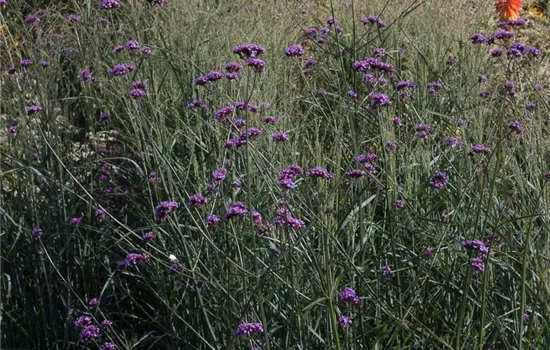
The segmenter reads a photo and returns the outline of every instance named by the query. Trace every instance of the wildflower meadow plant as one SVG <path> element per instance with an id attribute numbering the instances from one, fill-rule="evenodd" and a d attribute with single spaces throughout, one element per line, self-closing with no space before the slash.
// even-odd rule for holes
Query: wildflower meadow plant
<path id="1" fill-rule="evenodd" d="M 284 349 L 506 349 L 550 349 L 546 259 L 550 254 L 546 238 L 550 153 L 546 29 L 542 1 L 499 0 L 489 4 L 456 0 L 451 11 L 433 1 L 390 2 L 386 1 L 260 2 L 241 4 L 226 1 L 96 0 L 85 6 L 74 0 L 17 8 L 21 1 L 0 0 L 2 42 L 0 46 L 0 257 L 1 349 L 86 348 L 107 350 L 133 348 Z"/>

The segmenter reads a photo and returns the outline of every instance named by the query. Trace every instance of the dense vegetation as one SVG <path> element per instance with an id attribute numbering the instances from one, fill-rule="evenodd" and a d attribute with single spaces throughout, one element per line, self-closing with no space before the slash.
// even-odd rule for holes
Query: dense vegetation
<path id="1" fill-rule="evenodd" d="M 0 349 L 544 349 L 550 347 L 549 202 L 550 160 L 546 10 L 538 2 L 525 10 L 523 18 L 499 21 L 491 2 L 459 0 L 441 7 L 440 0 L 335 1 L 123 0 L 65 1 L 38 4 L 21 0 L 0 1 Z"/>

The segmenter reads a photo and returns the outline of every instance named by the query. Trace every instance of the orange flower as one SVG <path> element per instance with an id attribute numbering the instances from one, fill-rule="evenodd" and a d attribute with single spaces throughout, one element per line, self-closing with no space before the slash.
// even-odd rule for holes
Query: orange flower
<path id="1" fill-rule="evenodd" d="M 504 21 L 509 20 L 514 20 L 518 18 L 518 16 L 522 9 L 522 0 L 496 0 L 495 7 L 499 16 L 500 16 L 500 20 Z"/>

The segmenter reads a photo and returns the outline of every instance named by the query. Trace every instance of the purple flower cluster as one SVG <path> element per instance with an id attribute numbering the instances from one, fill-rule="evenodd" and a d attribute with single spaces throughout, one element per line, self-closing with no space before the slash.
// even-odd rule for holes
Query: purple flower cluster
<path id="1" fill-rule="evenodd" d="M 272 133 L 271 137 L 272 141 L 277 142 L 282 142 L 287 141 L 289 137 L 287 133 L 283 131 L 276 131 Z"/>
<path id="2" fill-rule="evenodd" d="M 199 86 L 205 85 L 206 84 L 210 82 L 214 82 L 224 78 L 223 74 L 216 71 L 211 71 L 204 76 L 200 76 L 195 79 L 195 84 Z"/>
<path id="3" fill-rule="evenodd" d="M 416 136 L 420 138 L 427 138 L 433 131 L 433 129 L 427 124 L 421 123 L 423 124 L 416 124 L 414 128 L 416 132 Z"/>
<path id="4" fill-rule="evenodd" d="M 485 259 L 487 258 L 488 254 L 488 250 L 484 242 L 483 242 L 479 240 L 465 240 L 461 242 L 462 247 L 468 249 L 476 251 L 478 255 L 478 257 Z"/>
<path id="5" fill-rule="evenodd" d="M 281 208 L 277 210 L 277 214 L 274 220 L 275 224 L 276 224 L 283 228 L 286 227 L 294 229 L 302 229 L 306 227 L 305 223 L 301 220 L 293 217 L 286 208 Z"/>
<path id="6" fill-rule="evenodd" d="M 190 196 L 187 202 L 187 204 L 191 207 L 199 208 L 205 205 L 207 201 L 206 197 L 205 197 L 201 194 L 195 194 Z"/>
<path id="7" fill-rule="evenodd" d="M 141 240 L 143 242 L 147 242 L 151 241 L 155 238 L 155 234 L 152 232 L 147 232 L 142 235 Z"/>
<path id="8" fill-rule="evenodd" d="M 240 44 L 232 48 L 233 53 L 237 54 L 240 58 L 245 59 L 256 57 L 265 52 L 265 48 L 257 44 Z"/>
<path id="9" fill-rule="evenodd" d="M 88 325 L 81 330 L 79 336 L 79 342 L 85 344 L 89 343 L 94 340 L 98 338 L 100 335 L 100 329 L 98 326 L 94 325 Z"/>
<path id="10" fill-rule="evenodd" d="M 234 202 L 229 205 L 229 207 L 224 216 L 227 219 L 231 219 L 237 217 L 245 217 L 248 215 L 248 211 L 245 204 L 242 202 Z"/>
<path id="11" fill-rule="evenodd" d="M 382 73 L 390 73 L 394 71 L 394 66 L 389 63 L 381 61 L 374 57 L 370 57 L 365 60 L 353 62 L 352 68 L 356 71 L 364 74 L 368 72 L 373 70 Z"/>
<path id="12" fill-rule="evenodd" d="M 483 259 L 479 258 L 475 258 L 473 257 L 471 258 L 470 259 L 470 266 L 472 267 L 473 271 L 473 273 L 477 275 L 478 274 L 484 270 L 485 265 Z"/>
<path id="13" fill-rule="evenodd" d="M 517 135 L 519 135 L 523 133 L 524 131 L 523 127 L 520 121 L 513 121 L 508 123 L 508 127 Z"/>
<path id="14" fill-rule="evenodd" d="M 26 108 L 26 114 L 28 115 L 32 115 L 37 113 L 41 111 L 42 109 L 42 107 L 38 105 L 34 105 Z"/>
<path id="15" fill-rule="evenodd" d="M 229 115 L 233 114 L 234 110 L 235 110 L 233 106 L 229 105 L 222 107 L 217 111 L 216 111 L 214 115 L 214 119 L 218 120 L 222 120 L 226 119 Z"/>
<path id="16" fill-rule="evenodd" d="M 169 214 L 173 212 L 178 208 L 178 204 L 176 202 L 168 201 L 162 201 L 156 206 L 155 211 L 155 216 L 157 220 L 161 220 L 167 217 L 168 215 Z"/>
<path id="17" fill-rule="evenodd" d="M 192 110 L 193 109 L 199 108 L 203 110 L 208 110 L 208 106 L 206 105 L 204 101 L 199 99 L 200 100 L 194 100 L 189 103 L 187 107 L 187 108 Z"/>
<path id="18" fill-rule="evenodd" d="M 109 342 L 106 342 L 102 344 L 101 349 L 102 350 L 116 350 L 116 348 L 114 344 Z"/>
<path id="19" fill-rule="evenodd" d="M 473 153 L 490 153 L 491 151 L 491 149 L 487 147 L 482 144 L 471 145 L 471 149 Z"/>
<path id="20" fill-rule="evenodd" d="M 128 74 L 128 73 L 133 71 L 136 68 L 131 64 L 115 64 L 109 71 L 109 75 L 114 76 L 120 76 Z"/>
<path id="21" fill-rule="evenodd" d="M 286 167 L 280 171 L 278 175 L 279 185 L 286 189 L 292 189 L 296 187 L 296 185 L 293 180 L 297 175 L 302 175 L 304 172 L 300 166 L 296 164 L 293 164 Z"/>
<path id="22" fill-rule="evenodd" d="M 308 169 L 307 174 L 311 177 L 322 178 L 326 180 L 329 180 L 333 178 L 333 174 L 329 172 L 324 168 L 318 166 L 313 168 Z"/>
<path id="23" fill-rule="evenodd" d="M 351 288 L 347 287 L 346 287 L 338 294 L 338 298 L 340 301 L 347 302 L 354 304 L 355 306 L 359 306 L 361 302 L 360 298 L 357 295 L 355 290 Z"/>
<path id="24" fill-rule="evenodd" d="M 31 231 L 31 236 L 36 239 L 39 239 L 42 235 L 44 231 L 40 228 L 33 228 Z"/>
<path id="25" fill-rule="evenodd" d="M 459 139 L 455 137 L 449 137 L 444 139 L 443 138 L 442 145 L 443 145 L 449 148 L 456 149 L 462 149 L 463 145 L 462 141 Z"/>
<path id="26" fill-rule="evenodd" d="M 100 303 L 99 299 L 95 298 L 92 298 L 89 302 L 88 306 L 89 310 L 94 310 L 98 308 L 100 304 Z"/>
<path id="27" fill-rule="evenodd" d="M 387 265 L 381 267 L 381 271 L 383 276 L 387 276 L 391 275 L 392 271 L 390 267 Z"/>
<path id="28" fill-rule="evenodd" d="M 238 339 L 245 338 L 247 338 L 255 333 L 263 333 L 264 331 L 263 326 L 261 323 L 255 322 L 253 323 L 243 323 L 238 326 L 234 333 L 234 337 Z"/>
<path id="29" fill-rule="evenodd" d="M 429 182 L 432 187 L 432 188 L 437 190 L 441 189 L 447 184 L 448 180 L 448 175 L 443 171 L 436 171 L 432 176 L 429 181 Z"/>
<path id="30" fill-rule="evenodd" d="M 125 259 L 117 264 L 117 269 L 120 270 L 130 269 L 135 267 L 139 264 L 141 263 L 149 260 L 149 255 L 146 253 L 129 253 L 125 258 Z"/>
<path id="31" fill-rule="evenodd" d="M 288 57 L 299 57 L 303 56 L 305 52 L 304 52 L 303 48 L 298 45 L 291 45 L 284 50 L 284 54 Z"/>
<path id="32" fill-rule="evenodd" d="M 74 322 L 74 327 L 77 328 L 83 328 L 87 326 L 92 324 L 92 319 L 90 316 L 86 315 L 80 315 Z"/>
<path id="33" fill-rule="evenodd" d="M 121 6 L 119 2 L 115 0 L 102 0 L 99 6 L 99 9 L 106 10 L 110 10 L 119 8 Z"/>
<path id="34" fill-rule="evenodd" d="M 88 67 L 84 67 L 80 72 L 80 75 L 83 82 L 86 83 L 92 83 L 94 80 L 94 78 L 91 73 Z"/>
<path id="35" fill-rule="evenodd" d="M 378 16 L 374 15 L 369 15 L 369 16 L 362 18 L 361 19 L 361 23 L 365 24 L 371 24 L 376 25 L 380 28 L 382 28 L 386 27 L 386 23 L 379 18 Z"/>
<path id="36" fill-rule="evenodd" d="M 215 227 L 219 224 L 220 220 L 216 215 L 209 215 L 206 217 L 205 224 L 210 227 Z"/>
<path id="37" fill-rule="evenodd" d="M 225 178 L 227 174 L 227 169 L 223 168 L 219 168 L 219 169 L 214 170 L 212 174 L 212 179 L 215 181 L 223 181 Z"/>
<path id="38" fill-rule="evenodd" d="M 372 108 L 385 107 L 390 106 L 391 102 L 387 95 L 386 95 L 382 93 L 371 92 L 369 95 L 370 105 Z"/>

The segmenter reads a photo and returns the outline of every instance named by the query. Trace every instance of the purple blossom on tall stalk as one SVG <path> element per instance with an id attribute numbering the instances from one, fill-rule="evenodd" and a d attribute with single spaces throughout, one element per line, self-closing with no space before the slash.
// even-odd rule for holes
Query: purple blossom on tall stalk
<path id="1" fill-rule="evenodd" d="M 374 108 L 382 107 L 386 107 L 391 105 L 391 102 L 387 95 L 380 93 L 372 92 L 369 94 L 370 106 Z"/>
<path id="2" fill-rule="evenodd" d="M 397 127 L 401 127 L 403 125 L 401 119 L 399 117 L 396 117 L 392 118 L 392 124 Z"/>
<path id="3" fill-rule="evenodd" d="M 512 98 L 515 94 L 515 83 L 512 81 L 506 81 L 504 85 L 505 90 L 508 92 L 509 96 L 512 96 Z"/>
<path id="4" fill-rule="evenodd" d="M 106 342 L 102 344 L 101 349 L 102 350 L 116 350 L 116 348 L 114 344 L 110 342 Z"/>
<path id="5" fill-rule="evenodd" d="M 351 326 L 352 322 L 351 318 L 350 318 L 346 316 L 342 315 L 343 316 L 340 316 L 338 320 L 338 324 L 345 330 L 349 328 Z"/>
<path id="6" fill-rule="evenodd" d="M 385 22 L 381 20 L 378 16 L 374 15 L 369 15 L 369 16 L 362 18 L 361 19 L 361 23 L 365 24 L 376 24 L 379 28 L 383 28 L 386 26 Z"/>
<path id="7" fill-rule="evenodd" d="M 491 90 L 481 90 L 477 92 L 477 95 L 480 97 L 486 98 L 491 96 Z"/>
<path id="8" fill-rule="evenodd" d="M 392 140 L 387 140 L 384 144 L 385 149 L 389 152 L 391 152 L 397 150 L 398 147 L 396 143 Z"/>
<path id="9" fill-rule="evenodd" d="M 404 201 L 402 200 L 397 200 L 394 202 L 394 206 L 398 209 L 402 209 L 404 206 Z"/>
<path id="10" fill-rule="evenodd" d="M 159 5 L 159 7 L 163 7 L 164 5 L 165 0 L 150 0 L 153 5 Z"/>
<path id="11" fill-rule="evenodd" d="M 131 89 L 141 89 L 145 91 L 146 92 L 148 91 L 149 87 L 147 83 L 143 81 L 132 81 L 130 85 Z"/>
<path id="12" fill-rule="evenodd" d="M 247 60 L 246 65 L 254 69 L 257 73 L 261 73 L 265 72 L 265 62 L 261 59 L 255 57 L 251 57 Z"/>
<path id="13" fill-rule="evenodd" d="M 483 35 L 479 33 L 474 33 L 476 34 L 471 35 L 469 39 L 473 44 L 481 44 L 486 42 L 487 38 Z"/>
<path id="14" fill-rule="evenodd" d="M 17 71 L 15 67 L 11 66 L 12 67 L 8 67 L 7 72 L 9 74 L 13 74 Z"/>
<path id="15" fill-rule="evenodd" d="M 35 24 L 39 24 L 42 20 L 37 16 L 35 16 L 31 14 L 30 14 L 25 17 L 25 23 L 31 25 Z"/>
<path id="16" fill-rule="evenodd" d="M 463 145 L 462 141 L 459 139 L 455 137 L 450 137 L 443 139 L 442 144 L 443 145 L 453 149 L 462 149 Z"/>
<path id="17" fill-rule="evenodd" d="M 161 220 L 167 217 L 168 215 L 169 214 L 173 212 L 178 208 L 178 204 L 176 202 L 168 201 L 162 201 L 156 206 L 155 211 L 155 216 L 157 220 Z"/>
<path id="18" fill-rule="evenodd" d="M 522 134 L 524 131 L 523 127 L 520 121 L 513 121 L 508 123 L 508 127 L 518 135 Z"/>
<path id="19" fill-rule="evenodd" d="M 274 125 L 278 122 L 277 121 L 276 117 L 270 115 L 268 116 L 264 116 L 263 121 L 267 124 Z"/>
<path id="20" fill-rule="evenodd" d="M 288 138 L 289 138 L 287 133 L 283 131 L 277 131 L 273 133 L 272 133 L 271 137 L 272 141 L 279 142 L 283 142 L 288 140 Z"/>
<path id="21" fill-rule="evenodd" d="M 447 184 L 448 180 L 448 175 L 443 171 L 436 171 L 432 176 L 429 181 L 432 188 L 437 190 L 441 189 Z"/>
<path id="22" fill-rule="evenodd" d="M 105 112 L 100 112 L 99 116 L 98 117 L 98 122 L 101 123 L 102 123 L 108 120 L 110 117 L 109 113 Z"/>
<path id="23" fill-rule="evenodd" d="M 224 180 L 227 174 L 227 169 L 223 168 L 219 168 L 219 169 L 214 170 L 212 174 L 212 179 L 215 181 L 220 181 Z"/>
<path id="24" fill-rule="evenodd" d="M 100 330 L 98 326 L 94 325 L 88 325 L 81 330 L 79 336 L 79 342 L 85 344 L 86 344 L 94 340 L 100 336 Z"/>
<path id="25" fill-rule="evenodd" d="M 101 209 L 96 209 L 95 213 L 94 214 L 95 217 L 99 219 L 100 219 L 104 218 L 105 214 L 105 212 Z"/>
<path id="26" fill-rule="evenodd" d="M 288 57 L 299 57 L 303 56 L 305 52 L 302 47 L 301 47 L 298 45 L 292 45 L 286 48 L 285 47 L 284 54 Z"/>
<path id="27" fill-rule="evenodd" d="M 478 81 L 479 83 L 483 83 L 487 82 L 487 78 L 483 73 L 482 75 L 481 73 L 477 75 Z"/>
<path id="28" fill-rule="evenodd" d="M 141 263 L 149 260 L 149 255 L 146 253 L 129 253 L 122 262 L 118 263 L 117 265 L 117 269 L 121 270 L 130 269 L 135 267 L 139 264 Z"/>
<path id="29" fill-rule="evenodd" d="M 241 69 L 242 71 L 242 67 L 239 63 L 235 62 L 229 62 L 225 65 L 225 69 L 227 72 L 231 72 L 235 73 L 240 71 Z"/>
<path id="30" fill-rule="evenodd" d="M 452 65 L 456 63 L 456 59 L 452 56 L 449 56 L 446 61 L 447 66 L 448 65 Z"/>
<path id="31" fill-rule="evenodd" d="M 98 308 L 100 304 L 100 300 L 96 298 L 92 298 L 89 302 L 88 306 L 89 310 L 94 310 Z"/>
<path id="32" fill-rule="evenodd" d="M 94 80 L 94 78 L 90 72 L 89 68 L 87 66 L 80 71 L 81 80 L 82 79 L 84 83 L 92 83 Z"/>
<path id="33" fill-rule="evenodd" d="M 351 288 L 347 287 L 345 287 L 342 291 L 338 293 L 338 297 L 339 301 L 348 302 L 354 304 L 355 306 L 359 306 L 361 302 L 360 298 L 357 295 L 355 290 Z"/>
<path id="34" fill-rule="evenodd" d="M 362 177 L 367 174 L 365 172 L 365 171 L 357 169 L 354 169 L 347 172 L 346 175 L 351 178 L 357 178 Z"/>
<path id="35" fill-rule="evenodd" d="M 391 268 L 387 265 L 381 267 L 381 271 L 383 276 L 389 276 L 392 272 Z"/>
<path id="36" fill-rule="evenodd" d="M 140 52 L 144 55 L 149 56 L 151 53 L 152 52 L 150 47 L 146 46 L 142 46 L 140 50 Z"/>
<path id="37" fill-rule="evenodd" d="M 138 41 L 134 40 L 128 40 L 124 45 L 125 48 L 131 50 L 138 50 L 140 49 L 140 45 Z"/>
<path id="38" fill-rule="evenodd" d="M 207 201 L 206 197 L 205 197 L 201 194 L 195 194 L 190 196 L 187 202 L 190 207 L 200 208 L 201 207 L 205 205 Z"/>
<path id="39" fill-rule="evenodd" d="M 83 217 L 74 217 L 70 219 L 70 224 L 73 225 L 77 225 L 81 222 L 82 218 Z"/>
<path id="40" fill-rule="evenodd" d="M 36 239 L 39 239 L 42 235 L 44 231 L 40 228 L 33 228 L 31 231 L 31 236 Z"/>
<path id="41" fill-rule="evenodd" d="M 281 227 L 286 227 L 294 229 L 302 229 L 306 227 L 305 223 L 301 220 L 293 217 L 286 208 L 281 208 L 277 210 L 277 214 L 274 220 L 275 224 L 276 224 Z"/>
<path id="42" fill-rule="evenodd" d="M 203 100 L 194 100 L 190 102 L 187 107 L 188 109 L 192 109 L 199 108 L 203 110 L 208 110 L 208 106 L 205 104 Z"/>
<path id="43" fill-rule="evenodd" d="M 484 261 L 480 258 L 477 258 L 474 257 L 470 258 L 470 265 L 472 268 L 474 274 L 476 275 L 484 271 L 484 267 L 485 267 Z"/>
<path id="44" fill-rule="evenodd" d="M 137 88 L 133 88 L 135 89 L 130 89 L 129 93 L 130 97 L 136 100 L 140 100 L 142 98 L 146 96 L 146 92 L 144 90 Z"/>
<path id="45" fill-rule="evenodd" d="M 347 94 L 351 101 L 355 101 L 356 100 L 358 96 L 356 92 L 352 90 L 349 90 L 347 93 Z"/>
<path id="46" fill-rule="evenodd" d="M 75 328 L 83 328 L 91 324 L 92 324 L 92 319 L 90 316 L 86 315 L 81 315 L 75 320 L 73 325 L 74 325 Z"/>
<path id="47" fill-rule="evenodd" d="M 230 105 L 228 105 L 219 109 L 214 115 L 214 119 L 218 120 L 222 120 L 226 118 L 234 112 L 234 107 Z"/>
<path id="48" fill-rule="evenodd" d="M 536 108 L 536 104 L 531 102 L 529 103 L 527 103 L 524 108 L 528 111 L 532 111 Z"/>
<path id="49" fill-rule="evenodd" d="M 243 59 L 247 59 L 252 57 L 256 57 L 265 52 L 265 48 L 260 45 L 256 44 L 242 44 L 235 46 L 232 50 L 235 54 L 239 55 L 239 57 Z"/>
<path id="50" fill-rule="evenodd" d="M 415 125 L 416 136 L 422 138 L 427 138 L 433 131 L 433 129 L 427 124 L 421 123 L 423 124 L 419 124 Z"/>
<path id="51" fill-rule="evenodd" d="M 105 10 L 110 10 L 119 8 L 121 6 L 119 2 L 115 0 L 102 0 L 99 6 L 100 9 Z"/>
<path id="52" fill-rule="evenodd" d="M 128 73 L 133 71 L 136 68 L 131 64 L 115 64 L 109 71 L 109 75 L 114 76 L 120 76 L 128 74 Z"/>
<path id="53" fill-rule="evenodd" d="M 333 174 L 329 172 L 324 168 L 318 166 L 313 168 L 308 169 L 307 174 L 311 177 L 322 178 L 326 180 L 329 180 L 333 178 Z"/>
<path id="54" fill-rule="evenodd" d="M 146 242 L 152 241 L 155 237 L 155 235 L 152 231 L 150 232 L 144 233 L 141 238 L 141 241 L 145 243 Z"/>
<path id="55" fill-rule="evenodd" d="M 18 126 L 14 125 L 10 125 L 8 128 L 8 133 L 12 135 L 16 135 L 18 132 Z"/>
<path id="56" fill-rule="evenodd" d="M 119 53 L 123 51 L 124 50 L 124 46 L 120 45 L 117 45 L 113 47 L 112 50 L 113 53 Z"/>
<path id="57" fill-rule="evenodd" d="M 215 227 L 219 224 L 220 220 L 216 215 L 209 215 L 206 217 L 205 224 L 209 227 Z"/>
<path id="58" fill-rule="evenodd" d="M 73 13 L 73 14 L 66 15 L 65 18 L 66 19 L 69 21 L 74 22 L 81 22 L 82 20 L 82 16 L 78 14 Z"/>
<path id="59" fill-rule="evenodd" d="M 46 68 L 50 65 L 49 64 L 47 61 L 43 60 L 42 59 L 39 63 L 39 64 L 42 68 Z"/>
<path id="60" fill-rule="evenodd" d="M 484 258 L 484 259 L 488 257 L 488 249 L 484 242 L 483 242 L 479 240 L 465 240 L 461 242 L 462 247 L 473 250 L 477 252 L 479 257 Z"/>
<path id="61" fill-rule="evenodd" d="M 501 57 L 504 52 L 502 48 L 497 48 L 499 47 L 495 48 L 490 51 L 490 55 L 493 57 Z"/>
<path id="62" fill-rule="evenodd" d="M 32 65 L 33 63 L 34 62 L 30 59 L 23 59 L 22 61 L 21 59 L 19 66 L 20 64 L 20 67 L 26 68 Z"/>
<path id="63" fill-rule="evenodd" d="M 491 151 L 491 149 L 481 144 L 471 145 L 471 149 L 473 153 L 490 153 Z"/>
<path id="64" fill-rule="evenodd" d="M 255 333 L 263 333 L 264 331 L 263 326 L 261 323 L 255 322 L 253 323 L 243 323 L 238 326 L 233 335 L 235 338 L 239 339 L 243 338 L 247 338 L 251 336 Z"/>
<path id="65" fill-rule="evenodd" d="M 230 204 L 228 209 L 225 214 L 225 218 L 230 219 L 237 217 L 244 217 L 248 215 L 248 211 L 246 208 L 245 204 L 242 202 L 234 202 Z"/>

